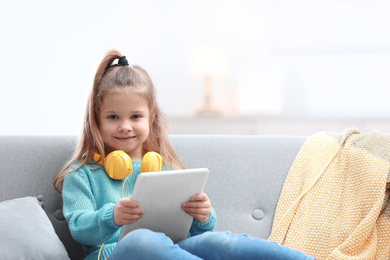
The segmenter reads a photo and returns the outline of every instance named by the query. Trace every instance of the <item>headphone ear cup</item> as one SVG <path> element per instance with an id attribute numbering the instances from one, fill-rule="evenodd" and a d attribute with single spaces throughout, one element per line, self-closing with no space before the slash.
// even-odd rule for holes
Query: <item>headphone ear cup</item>
<path id="1" fill-rule="evenodd" d="M 129 155 L 123 151 L 119 150 L 117 151 L 111 152 L 106 158 L 104 164 L 107 175 L 113 179 L 119 180 L 123 179 L 127 177 L 131 174 L 132 170 L 132 161 Z"/>
<path id="2" fill-rule="evenodd" d="M 161 171 L 161 170 L 163 163 L 163 158 L 159 153 L 153 152 L 147 152 L 143 157 L 141 164 L 140 170 L 141 174 L 143 172 L 154 172 Z"/>

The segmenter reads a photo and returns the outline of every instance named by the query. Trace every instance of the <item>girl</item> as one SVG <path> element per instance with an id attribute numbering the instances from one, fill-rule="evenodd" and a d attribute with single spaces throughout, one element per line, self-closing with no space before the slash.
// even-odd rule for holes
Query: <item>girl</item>
<path id="1" fill-rule="evenodd" d="M 122 225 L 135 222 L 143 215 L 142 205 L 131 199 L 131 193 L 140 170 L 141 161 L 144 154 L 150 151 L 160 153 L 164 159 L 164 167 L 172 169 L 184 168 L 168 141 L 165 124 L 165 117 L 160 110 L 156 101 L 154 86 L 147 72 L 138 66 L 130 66 L 124 56 L 115 49 L 107 53 L 99 66 L 94 79 L 93 88 L 88 101 L 83 130 L 76 150 L 71 160 L 55 177 L 54 186 L 58 192 L 62 192 L 63 202 L 63 211 L 73 238 L 82 245 L 87 259 L 130 259 L 245 259 L 249 258 L 264 259 L 312 259 L 304 254 L 279 245 L 275 243 L 243 236 L 234 235 L 227 232 L 207 232 L 213 230 L 216 222 L 216 216 L 206 193 L 197 194 L 182 205 L 183 210 L 194 218 L 188 238 L 175 244 L 163 234 L 143 229 L 131 232 L 117 243 Z M 107 174 L 108 169 L 101 165 L 108 154 L 117 150 L 122 150 L 132 158 L 132 172 L 127 181 L 110 178 Z"/>

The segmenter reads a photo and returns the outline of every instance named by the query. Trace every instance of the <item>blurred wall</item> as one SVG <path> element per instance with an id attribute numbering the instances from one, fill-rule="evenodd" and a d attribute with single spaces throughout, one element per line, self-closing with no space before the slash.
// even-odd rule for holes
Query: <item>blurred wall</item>
<path id="1" fill-rule="evenodd" d="M 0 0 L 1 46 L 0 50 L 1 92 L 0 112 L 1 120 L 0 134 L 78 134 L 81 126 L 87 94 L 91 86 L 93 75 L 104 53 L 111 48 L 116 48 L 126 55 L 131 63 L 141 65 L 149 72 L 158 90 L 158 98 L 163 111 L 172 118 L 186 118 L 196 116 L 203 104 L 203 79 L 190 74 L 190 54 L 198 46 L 215 46 L 226 54 L 226 73 L 212 79 L 212 102 L 221 117 L 245 117 L 249 116 L 323 118 L 390 118 L 390 15 L 390 2 L 383 0 L 305 0 L 236 0 L 184 0 L 104 1 L 100 0 L 70 1 L 29 0 L 11 1 Z"/>

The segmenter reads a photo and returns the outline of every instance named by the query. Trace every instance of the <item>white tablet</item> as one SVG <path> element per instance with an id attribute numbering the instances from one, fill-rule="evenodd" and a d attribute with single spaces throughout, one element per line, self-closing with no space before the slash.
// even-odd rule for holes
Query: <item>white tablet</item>
<path id="1" fill-rule="evenodd" d="M 203 192 L 210 171 L 206 168 L 198 168 L 192 169 L 175 170 L 156 172 L 146 172 L 142 173 L 138 176 L 131 196 L 135 200 L 139 202 L 140 206 L 144 211 L 144 215 L 134 223 L 128 224 L 123 226 L 120 235 L 119 240 L 123 238 L 127 233 L 137 229 L 144 228 L 163 233 L 169 237 L 175 242 L 185 239 L 188 235 L 191 225 L 193 221 L 193 217 L 185 213 L 181 208 L 182 203 L 189 200 L 194 195 Z"/>

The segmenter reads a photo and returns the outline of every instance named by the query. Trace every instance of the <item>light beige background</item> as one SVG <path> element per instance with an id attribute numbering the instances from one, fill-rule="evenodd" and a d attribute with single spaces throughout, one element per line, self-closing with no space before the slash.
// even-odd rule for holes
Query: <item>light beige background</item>
<path id="1" fill-rule="evenodd" d="M 141 65 L 149 72 L 157 88 L 160 105 L 172 121 L 170 133 L 233 134 L 308 134 L 320 130 L 338 131 L 350 126 L 358 127 L 365 131 L 373 128 L 390 132 L 390 17 L 390 2 L 383 0 L 293 0 L 205 0 L 85 1 L 8 1 L 0 0 L 1 47 L 0 52 L 1 90 L 0 115 L 1 121 L 0 134 L 79 134 L 85 103 L 95 70 L 105 52 L 111 48 L 117 48 L 125 54 L 131 63 Z M 224 74 L 212 79 L 212 103 L 219 113 L 217 117 L 200 117 L 196 115 L 203 105 L 203 80 L 190 73 L 190 57 L 193 50 L 200 46 L 214 46 L 226 54 L 226 70 Z"/>

